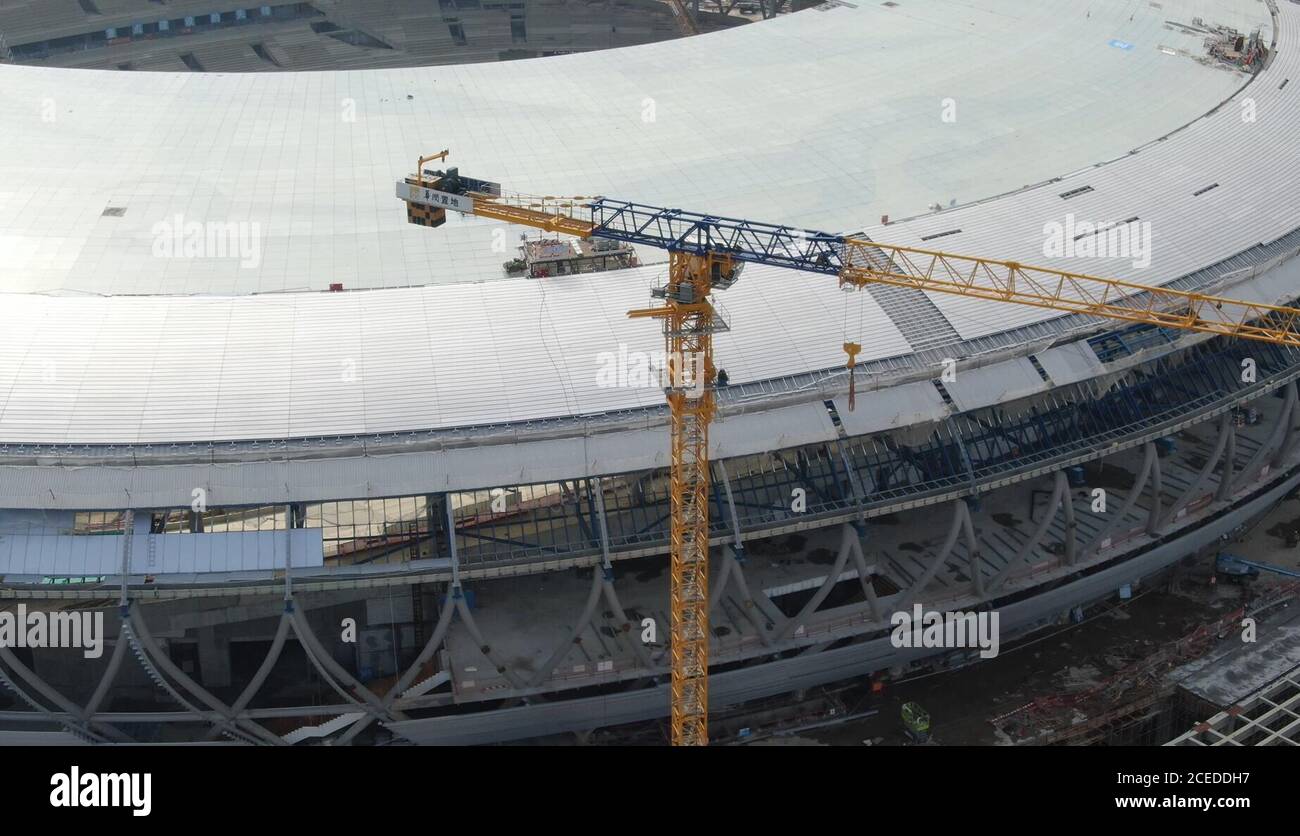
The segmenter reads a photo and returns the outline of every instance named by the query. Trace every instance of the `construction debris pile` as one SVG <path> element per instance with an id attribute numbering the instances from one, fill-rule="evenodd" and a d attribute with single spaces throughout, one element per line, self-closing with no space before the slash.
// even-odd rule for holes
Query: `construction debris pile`
<path id="1" fill-rule="evenodd" d="M 1272 57 L 1271 51 L 1264 41 L 1259 28 L 1246 35 L 1229 26 L 1217 24 L 1206 24 L 1202 18 L 1195 17 L 1190 24 L 1174 21 L 1166 21 L 1166 28 L 1194 36 L 1203 36 L 1204 54 L 1196 55 L 1184 49 L 1161 45 L 1160 50 L 1169 54 L 1187 57 L 1209 66 L 1217 66 L 1254 74 L 1264 68 Z"/>
<path id="2" fill-rule="evenodd" d="M 1176 686 L 1165 677 L 1169 671 L 1210 651 L 1222 637 L 1240 629 L 1241 620 L 1300 594 L 1300 583 L 1286 583 L 1274 587 L 1247 606 L 1236 608 L 1215 621 L 1203 624 L 1173 643 L 1162 646 L 1154 653 L 1134 660 L 1111 675 L 1082 690 L 1042 696 L 989 721 L 1014 744 L 1055 745 L 1087 745 L 1105 740 L 1107 732 L 1158 710 L 1160 705 L 1173 694 Z"/>
<path id="3" fill-rule="evenodd" d="M 585 238 L 572 242 L 555 237 L 543 237 L 536 240 L 525 240 L 519 248 L 520 256 L 504 264 L 503 268 L 508 276 L 527 275 L 532 278 L 539 278 L 623 269 L 639 266 L 636 250 L 630 244 L 602 238 Z"/>
<path id="4" fill-rule="evenodd" d="M 1255 30 L 1248 37 L 1231 28 L 1225 27 L 1217 27 L 1213 35 L 1205 40 L 1205 44 L 1208 54 L 1220 62 L 1225 63 L 1250 72 L 1255 72 L 1262 68 L 1266 62 L 1269 54 L 1268 47 L 1262 42 L 1259 30 Z"/>

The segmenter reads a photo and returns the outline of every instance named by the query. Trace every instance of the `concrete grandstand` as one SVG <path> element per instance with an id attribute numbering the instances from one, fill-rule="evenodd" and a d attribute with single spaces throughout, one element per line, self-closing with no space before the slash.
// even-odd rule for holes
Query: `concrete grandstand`
<path id="1" fill-rule="evenodd" d="M 433 4 L 419 0 L 327 0 L 244 6 L 200 0 L 174 0 L 164 6 L 144 0 L 24 0 L 0 4 L 0 26 L 13 61 L 38 65 L 149 71 L 202 72 L 267 72 L 279 70 L 335 70 L 507 60 L 627 46 L 676 37 L 670 7 L 655 0 L 586 3 L 569 0 L 447 0 Z M 705 14 L 701 22 L 706 28 L 740 24 L 744 19 Z"/>
<path id="2" fill-rule="evenodd" d="M 1300 208 L 1296 207 L 1300 4 L 1248 0 L 932 1 L 836 4 L 680 40 L 655 28 L 577 55 L 447 66 L 409 46 L 401 57 L 341 40 L 309 52 L 265 45 L 271 72 L 195 72 L 176 54 L 143 73 L 81 69 L 114 45 L 59 53 L 47 45 L 87 31 L 84 13 L 14 25 L 15 3 L 0 4 L 8 47 L 47 44 L 39 63 L 0 64 L 0 105 L 11 128 L 0 134 L 0 595 L 9 607 L 106 612 L 111 650 L 96 659 L 57 649 L 0 650 L 0 730 L 54 730 L 96 742 L 157 740 L 493 742 L 651 720 L 667 714 L 665 645 L 639 640 L 644 619 L 667 625 L 667 432 L 660 388 L 626 382 L 634 364 L 663 347 L 656 325 L 624 318 L 663 277 L 662 254 L 647 250 L 633 269 L 536 279 L 507 277 L 502 268 L 520 231 L 458 215 L 436 233 L 409 226 L 391 188 L 420 154 L 448 146 L 462 169 L 534 194 L 599 194 L 1049 266 L 1284 305 L 1300 297 Z M 722 297 L 732 329 L 717 340 L 729 381 L 714 434 L 713 700 L 724 706 L 850 677 L 969 661 L 889 643 L 889 613 L 915 605 L 1000 610 L 1006 641 L 1159 573 L 1243 525 L 1300 484 L 1296 351 L 886 287 L 846 296 L 828 278 L 756 267 Z M 414 39 L 416 13 L 347 18 L 343 2 L 309 4 L 375 40 Z M 1249 65 L 1206 50 L 1229 27 L 1267 48 Z M 1105 252 L 1091 232 L 1108 223 L 1145 232 L 1144 246 Z M 864 345 L 856 405 L 849 409 L 841 341 Z M 317 17 L 299 8 L 258 26 L 295 33 Z M 129 25 L 140 10 L 96 0 L 104 25 Z M 362 626 L 359 643 L 338 638 L 347 618 Z"/>

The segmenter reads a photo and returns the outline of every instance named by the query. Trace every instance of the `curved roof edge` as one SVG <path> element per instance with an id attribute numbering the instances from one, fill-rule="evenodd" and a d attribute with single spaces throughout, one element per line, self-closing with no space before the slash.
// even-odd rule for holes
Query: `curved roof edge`
<path id="1" fill-rule="evenodd" d="M 662 424 L 606 433 L 406 452 L 352 448 L 353 455 L 322 456 L 318 449 L 299 459 L 268 449 L 261 459 L 162 465 L 70 464 L 59 458 L 37 458 L 27 464 L 0 464 L 0 508 L 81 510 L 132 507 L 182 507 L 191 503 L 195 487 L 204 488 L 210 504 L 249 505 L 388 497 L 473 490 L 651 470 L 668 466 L 667 426 Z M 848 439 L 911 428 L 926 429 L 954 414 L 1012 402 L 1053 388 L 1032 378 L 1027 360 L 1015 358 L 962 375 L 962 385 L 952 388 L 953 405 L 945 404 L 930 380 L 907 383 L 886 390 L 863 393 L 859 409 L 850 411 L 842 395 L 832 399 Z M 839 434 L 822 400 L 727 417 L 715 424 L 710 440 L 712 458 L 724 459 L 837 440 Z M 1188 334 L 1104 364 L 1084 341 L 1069 343 L 1035 355 L 1057 387 L 1103 378 L 1214 338 L 1199 334 Z M 1300 282 L 1300 252 L 1296 252 L 1238 287 L 1241 294 L 1278 301 L 1295 299 Z"/>

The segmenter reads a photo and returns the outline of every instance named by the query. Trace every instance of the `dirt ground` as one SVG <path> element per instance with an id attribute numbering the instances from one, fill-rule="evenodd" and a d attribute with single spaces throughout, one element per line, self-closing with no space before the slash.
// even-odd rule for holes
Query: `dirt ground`
<path id="1" fill-rule="evenodd" d="M 918 702 L 930 713 L 932 741 L 940 745 L 993 745 L 1010 743 L 991 726 L 989 719 L 1023 705 L 1035 697 L 1066 692 L 1092 684 L 1134 660 L 1216 618 L 1236 605 L 1242 589 L 1229 585 L 1205 586 L 1213 559 L 1207 556 L 1191 568 L 1180 570 L 1171 584 L 1142 590 L 1130 601 L 1113 600 L 1089 612 L 1084 623 L 1060 627 L 1004 649 L 997 658 L 954 671 L 887 684 L 885 694 L 872 698 L 864 689 L 848 702 L 850 713 L 875 708 L 880 712 L 874 717 L 806 732 L 800 737 L 830 745 L 861 745 L 868 739 L 880 745 L 906 744 L 901 722 L 901 706 L 908 701 Z M 1286 546 L 1286 534 L 1292 527 L 1300 527 L 1300 498 L 1293 494 L 1277 505 L 1236 542 L 1224 544 L 1225 551 L 1291 569 L 1300 568 L 1300 548 Z M 1276 576 L 1265 575 L 1253 583 L 1257 588 L 1281 582 Z"/>
<path id="2" fill-rule="evenodd" d="M 1220 607 L 1162 590 L 1151 590 L 1126 602 L 1115 602 L 1100 610 L 1090 611 L 1088 619 L 1081 624 L 1064 626 L 1002 650 L 998 657 L 955 671 L 922 676 L 915 679 L 887 684 L 885 693 L 873 701 L 865 695 L 862 707 L 878 708 L 878 716 L 810 732 L 806 736 L 830 745 L 861 745 L 864 740 L 883 738 L 878 745 L 898 745 L 906 742 L 900 718 L 901 706 L 908 701 L 918 702 L 930 713 L 932 742 L 941 745 L 991 745 L 1008 742 L 1001 739 L 988 719 L 1024 704 L 1038 696 L 1087 687 L 1164 642 L 1175 640 L 1222 613 L 1226 600 Z"/>

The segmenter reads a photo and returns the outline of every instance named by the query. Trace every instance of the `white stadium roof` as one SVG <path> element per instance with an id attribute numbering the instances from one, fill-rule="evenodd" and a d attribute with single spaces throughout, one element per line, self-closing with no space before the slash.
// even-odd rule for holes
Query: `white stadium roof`
<path id="1" fill-rule="evenodd" d="M 454 217 L 438 231 L 409 226 L 392 187 L 420 155 L 449 146 L 461 171 L 531 193 L 586 193 L 834 231 L 862 229 L 876 239 L 1155 282 L 1168 282 L 1300 228 L 1297 86 L 1283 82 L 1300 75 L 1300 6 L 1282 1 L 1276 60 L 1255 78 L 1196 61 L 1202 38 L 1165 23 L 1197 17 L 1274 37 L 1269 9 L 1254 0 L 1200 0 L 1061 2 L 903 0 L 899 7 L 850 3 L 690 39 L 580 55 L 483 65 L 344 72 L 229 75 L 105 72 L 0 65 L 0 309 L 0 443 L 121 445 L 344 436 L 503 424 L 656 406 L 659 389 L 601 386 L 602 353 L 661 349 L 657 324 L 624 318 L 663 279 L 664 266 L 550 280 L 496 279 L 508 255 L 493 247 L 495 223 Z M 734 329 L 717 343 L 733 385 L 841 366 L 841 337 L 860 340 L 867 360 L 910 354 L 928 335 L 890 316 L 866 293 L 845 297 L 828 277 L 752 266 L 720 299 Z M 1043 255 L 1043 225 L 1069 214 L 1089 221 L 1149 220 L 1155 242 L 1151 266 L 1139 270 L 1126 259 L 1051 260 Z M 158 257 L 159 224 L 181 223 L 243 222 L 260 232 L 257 259 Z M 932 301 L 963 340 L 1051 318 L 1052 312 L 935 296 Z M 832 431 L 800 412 L 786 434 L 754 413 L 732 428 L 734 451 L 772 449 L 774 437 L 819 437 Z M 885 426 L 933 407 L 910 403 L 877 410 Z M 943 120 L 945 99 L 955 102 L 956 121 Z M 1065 201 L 1060 194 L 1086 186 L 1093 190 Z M 930 203 L 959 206 L 919 216 Z M 884 212 L 911 220 L 874 224 Z M 319 293 L 334 281 L 350 292 Z"/>
<path id="2" fill-rule="evenodd" d="M 874 3 L 805 12 L 695 38 L 553 58 L 460 66 L 318 73 L 215 74 L 90 71 L 5 65 L 0 94 L 7 129 L 0 133 L 0 259 L 4 291 L 110 294 L 232 294 L 414 285 L 499 278 L 503 254 L 491 248 L 494 223 L 453 221 L 435 233 L 406 224 L 392 188 L 421 155 L 449 147 L 460 171 L 533 194 L 600 194 L 647 203 L 836 231 L 921 213 L 931 204 L 967 203 L 1118 156 L 1202 115 L 1242 86 L 1243 76 L 1160 52 L 1161 46 L 1202 54 L 1201 37 L 1165 27 L 1165 19 L 1213 21 L 1272 32 L 1267 8 L 1255 0 L 1169 0 L 1157 8 L 1132 0 L 1023 2 L 1019 0 L 928 0 L 889 7 Z M 258 223 L 263 240 L 256 267 L 235 259 L 157 258 L 155 227 L 182 221 Z M 955 102 L 955 122 L 942 122 L 945 98 Z"/>

